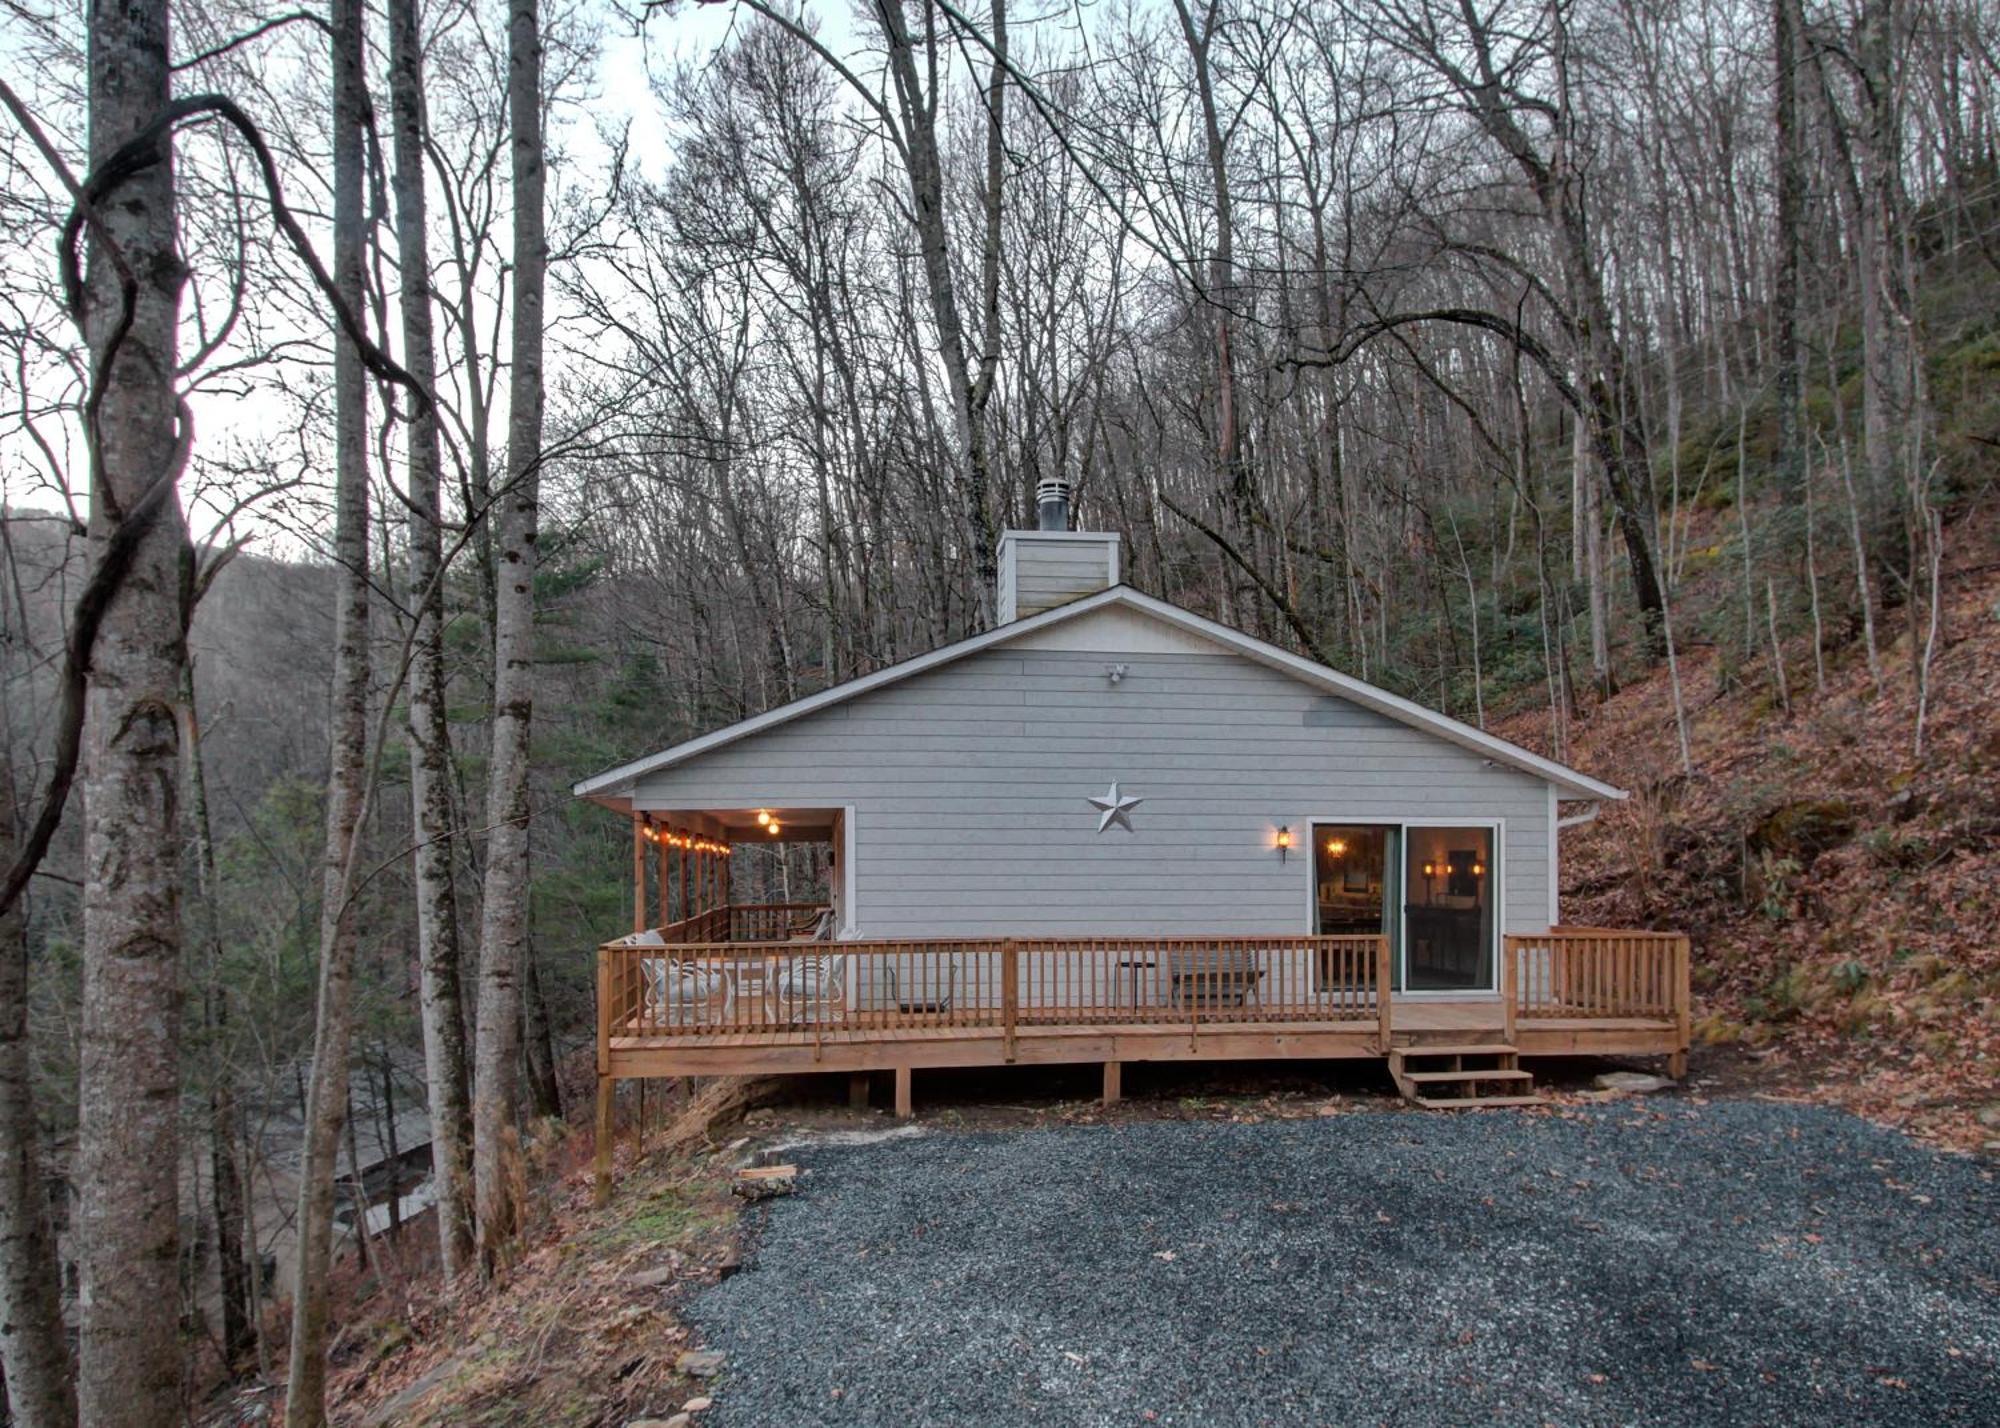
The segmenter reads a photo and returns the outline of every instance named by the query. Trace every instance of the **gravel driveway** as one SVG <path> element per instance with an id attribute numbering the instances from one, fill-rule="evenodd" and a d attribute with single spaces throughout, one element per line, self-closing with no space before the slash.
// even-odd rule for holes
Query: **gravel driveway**
<path id="1" fill-rule="evenodd" d="M 979 1425 L 1603 1423 L 2000 1423 L 2000 1190 L 1989 1167 L 1932 1153 L 1842 1113 L 1765 1103 L 1619 1104 L 1560 1115 L 1380 1113 L 1256 1124 L 1158 1122 L 993 1134 L 931 1133 L 869 1146 L 802 1148 L 802 1193 L 757 1210 L 746 1270 L 689 1303 L 699 1335 L 729 1356 L 708 1428 L 786 1424 Z"/>

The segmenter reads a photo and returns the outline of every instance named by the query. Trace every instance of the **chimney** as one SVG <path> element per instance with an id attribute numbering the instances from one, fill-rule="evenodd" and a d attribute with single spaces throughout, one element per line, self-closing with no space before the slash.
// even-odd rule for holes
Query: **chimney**
<path id="1" fill-rule="evenodd" d="M 1048 477 L 1039 481 L 1036 488 L 1038 527 L 1041 532 L 1064 532 L 1069 529 L 1070 511 L 1070 485 L 1064 478 Z"/>
<path id="2" fill-rule="evenodd" d="M 997 622 L 1006 624 L 1108 589 L 1120 580 L 1120 537 L 1110 532 L 1070 531 L 1070 482 L 1061 478 L 1045 478 L 1036 488 L 1038 529 L 1003 531 L 998 548 Z"/>

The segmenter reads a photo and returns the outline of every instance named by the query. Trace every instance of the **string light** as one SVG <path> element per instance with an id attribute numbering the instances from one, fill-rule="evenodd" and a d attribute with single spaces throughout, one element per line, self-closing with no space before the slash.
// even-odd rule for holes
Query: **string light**
<path id="1" fill-rule="evenodd" d="M 759 826 L 770 826 L 773 822 L 773 816 L 768 810 L 757 810 L 756 818 Z"/>

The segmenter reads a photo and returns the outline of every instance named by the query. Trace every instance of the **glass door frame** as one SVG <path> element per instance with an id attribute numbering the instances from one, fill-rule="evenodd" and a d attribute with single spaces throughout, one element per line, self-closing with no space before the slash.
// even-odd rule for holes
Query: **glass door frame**
<path id="1" fill-rule="evenodd" d="M 1421 1000 L 1450 1000 L 1497 999 L 1501 994 L 1499 984 L 1505 932 L 1506 821 L 1503 817 L 1431 816 L 1416 817 L 1351 814 L 1312 814 L 1300 819 L 1308 831 L 1307 849 L 1316 849 L 1323 827 L 1368 826 L 1398 829 L 1397 855 L 1406 865 L 1396 872 L 1401 887 L 1391 939 L 1393 996 Z M 1408 921 L 1408 889 L 1407 884 L 1408 830 L 1425 828 L 1458 828 L 1490 830 L 1492 841 L 1490 880 L 1492 906 L 1491 984 L 1485 987 L 1415 991 L 1407 989 Z M 1315 858 L 1303 859 L 1307 866 L 1308 929 L 1318 935 L 1318 892 L 1313 873 Z"/>

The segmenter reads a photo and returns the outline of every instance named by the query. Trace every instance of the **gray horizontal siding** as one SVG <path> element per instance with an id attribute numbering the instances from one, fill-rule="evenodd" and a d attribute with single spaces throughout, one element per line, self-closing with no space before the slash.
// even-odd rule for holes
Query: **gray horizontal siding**
<path id="1" fill-rule="evenodd" d="M 1013 585 L 1017 615 L 1026 616 L 1105 589 L 1111 582 L 1109 541 L 1040 541 L 1017 538 L 1013 545 L 1015 554 Z"/>
<path id="2" fill-rule="evenodd" d="M 1309 930 L 1312 865 L 1307 819 L 1504 819 L 1504 918 L 1509 931 L 1538 931 L 1546 926 L 1550 867 L 1547 785 L 1539 779 L 1305 686 L 1240 656 L 988 651 L 744 740 L 640 782 L 640 808 L 851 807 L 855 810 L 855 928 L 864 936 L 1284 934 Z M 1087 799 L 1114 781 L 1146 802 L 1132 813 L 1135 830 L 1099 833 Z M 1283 863 L 1270 844 L 1275 825 L 1290 825 L 1299 844 Z M 1127 664 L 1125 679 L 1112 686 L 1103 670 L 1112 661 Z"/>

